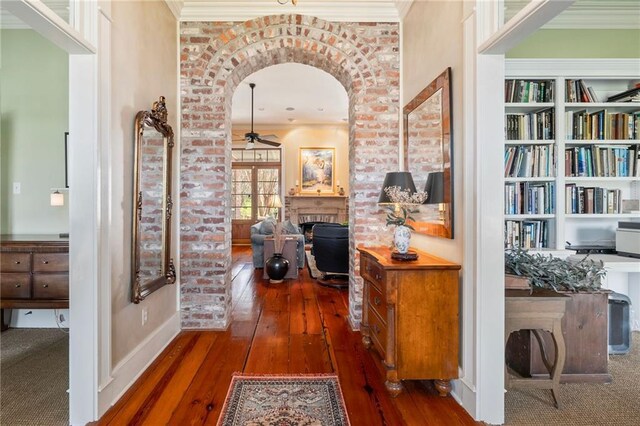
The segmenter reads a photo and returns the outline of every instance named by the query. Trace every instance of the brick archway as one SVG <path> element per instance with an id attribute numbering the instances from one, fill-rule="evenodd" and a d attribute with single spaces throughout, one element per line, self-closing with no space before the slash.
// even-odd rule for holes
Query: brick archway
<path id="1" fill-rule="evenodd" d="M 335 23 L 300 15 L 278 15 L 258 18 L 242 23 L 190 22 L 181 24 L 181 77 L 182 125 L 180 155 L 181 172 L 180 211 L 180 275 L 182 328 L 225 328 L 229 322 L 230 305 L 231 227 L 230 193 L 231 169 L 231 99 L 236 87 L 244 78 L 265 67 L 288 62 L 295 62 L 313 66 L 331 74 L 344 86 L 349 97 L 349 128 L 350 234 L 351 238 L 350 321 L 355 328 L 359 326 L 362 308 L 362 281 L 357 272 L 356 246 L 363 243 L 370 244 L 382 243 L 386 234 L 383 218 L 376 203 L 385 172 L 398 169 L 399 79 L 399 48 L 398 23 Z"/>

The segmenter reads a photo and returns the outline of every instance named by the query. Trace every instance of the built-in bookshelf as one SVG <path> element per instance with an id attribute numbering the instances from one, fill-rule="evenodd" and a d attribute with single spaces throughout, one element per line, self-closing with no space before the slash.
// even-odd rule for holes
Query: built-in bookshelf
<path id="1" fill-rule="evenodd" d="M 504 247 L 561 250 L 568 244 L 604 244 L 613 242 L 618 221 L 640 218 L 640 212 L 629 210 L 624 200 L 640 200 L 640 89 L 634 87 L 640 83 L 640 66 L 632 60 L 516 60 L 506 60 L 505 101 L 504 197 Z"/>

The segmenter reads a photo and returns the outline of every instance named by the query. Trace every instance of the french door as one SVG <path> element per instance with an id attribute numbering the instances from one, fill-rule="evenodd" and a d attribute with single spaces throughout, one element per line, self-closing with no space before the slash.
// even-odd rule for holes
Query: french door
<path id="1" fill-rule="evenodd" d="M 246 244 L 250 242 L 250 226 L 262 220 L 267 216 L 276 216 L 279 212 L 279 207 L 274 207 L 275 196 L 280 195 L 281 179 L 281 153 L 279 149 L 263 149 L 257 150 L 233 149 L 231 200 L 232 228 L 232 244 Z"/>

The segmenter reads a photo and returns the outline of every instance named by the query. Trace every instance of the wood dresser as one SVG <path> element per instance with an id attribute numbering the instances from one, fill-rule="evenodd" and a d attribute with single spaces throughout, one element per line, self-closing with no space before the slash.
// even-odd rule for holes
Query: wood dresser
<path id="1" fill-rule="evenodd" d="M 54 309 L 69 308 L 69 263 L 68 258 L 69 245 L 67 237 L 63 239 L 53 235 L 1 235 L 0 240 L 0 303 L 2 323 L 2 331 L 8 327 L 9 320 L 5 323 L 4 309 L 19 309 L 23 308 L 34 309 Z"/>
<path id="2" fill-rule="evenodd" d="M 380 355 L 386 368 L 386 388 L 392 396 L 397 396 L 402 390 L 401 379 L 434 379 L 436 388 L 443 397 L 451 391 L 450 380 L 458 377 L 459 331 L 459 265 L 418 250 L 419 259 L 415 261 L 397 261 L 391 259 L 391 252 L 387 247 L 360 247 L 360 273 L 364 280 L 362 335 L 366 348 L 374 347 Z"/>

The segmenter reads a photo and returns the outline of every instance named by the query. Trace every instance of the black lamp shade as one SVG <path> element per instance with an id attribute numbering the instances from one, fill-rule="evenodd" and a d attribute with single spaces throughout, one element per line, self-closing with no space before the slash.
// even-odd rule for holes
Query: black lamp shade
<path id="1" fill-rule="evenodd" d="M 389 197 L 385 191 L 385 187 L 386 188 L 394 186 L 398 186 L 400 190 L 405 191 L 408 189 L 410 194 L 414 194 L 416 191 L 415 185 L 412 176 L 410 172 L 388 172 L 385 177 L 385 178 L 380 195 L 378 202 L 378 204 L 393 204 Z"/>
<path id="2" fill-rule="evenodd" d="M 425 187 L 425 191 L 427 194 L 427 198 L 424 204 L 435 204 L 444 203 L 444 172 L 433 172 L 428 175 L 427 181 Z"/>

